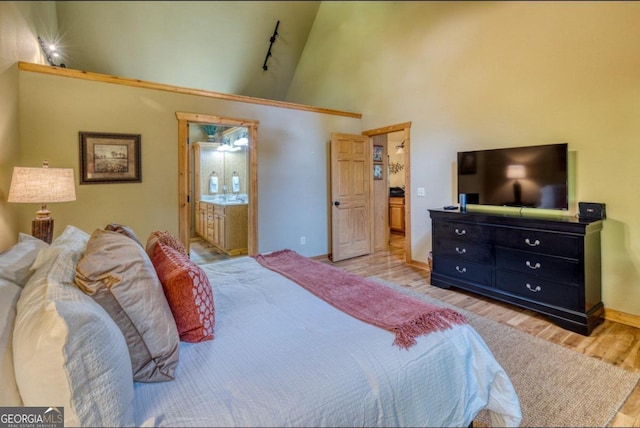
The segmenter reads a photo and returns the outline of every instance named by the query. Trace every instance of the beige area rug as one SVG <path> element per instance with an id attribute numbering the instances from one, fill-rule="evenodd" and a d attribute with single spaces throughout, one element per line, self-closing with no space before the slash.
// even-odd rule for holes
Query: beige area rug
<path id="1" fill-rule="evenodd" d="M 519 397 L 523 416 L 521 427 L 604 427 L 609 424 L 640 379 L 639 375 L 536 337 L 417 292 L 374 277 L 370 278 L 428 302 L 455 309 L 466 317 L 469 322 L 483 338 L 509 376 Z M 475 427 L 490 424 L 487 412 L 481 412 L 474 422 Z"/>

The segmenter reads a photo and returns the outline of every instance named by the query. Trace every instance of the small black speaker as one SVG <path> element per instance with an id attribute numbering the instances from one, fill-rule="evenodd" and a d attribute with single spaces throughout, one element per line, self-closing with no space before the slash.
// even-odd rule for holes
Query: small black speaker
<path id="1" fill-rule="evenodd" d="M 579 218 L 584 219 L 606 219 L 606 205 L 603 203 L 579 202 Z"/>

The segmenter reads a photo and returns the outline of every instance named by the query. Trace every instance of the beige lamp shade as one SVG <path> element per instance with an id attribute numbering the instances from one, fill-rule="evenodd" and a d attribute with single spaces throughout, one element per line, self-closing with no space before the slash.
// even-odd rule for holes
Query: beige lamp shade
<path id="1" fill-rule="evenodd" d="M 57 202 L 62 202 L 75 201 L 76 199 L 74 176 L 74 171 L 70 168 L 53 168 L 43 167 L 39 168 L 29 167 L 14 167 L 8 199 L 8 202 L 33 203 L 39 203 L 43 204 Z"/>
<path id="2" fill-rule="evenodd" d="M 523 165 L 508 165 L 507 168 L 507 173 L 506 171 L 507 178 L 517 179 L 521 178 L 525 178 L 526 176 L 525 166 Z"/>
<path id="3" fill-rule="evenodd" d="M 37 211 L 36 217 L 32 222 L 32 235 L 48 243 L 52 241 L 54 223 L 46 204 L 48 203 L 76 201 L 74 174 L 72 168 L 49 168 L 46 160 L 41 168 L 27 167 L 14 167 L 9 195 L 8 202 L 29 203 L 41 203 L 41 209 Z"/>

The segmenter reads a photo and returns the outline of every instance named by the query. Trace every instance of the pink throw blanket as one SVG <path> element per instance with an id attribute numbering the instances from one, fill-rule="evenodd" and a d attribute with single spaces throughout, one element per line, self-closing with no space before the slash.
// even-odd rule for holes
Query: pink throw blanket
<path id="1" fill-rule="evenodd" d="M 417 343 L 415 337 L 435 331 L 447 329 L 456 324 L 466 324 L 465 318 L 456 311 L 429 304 L 360 276 L 302 256 L 291 250 L 282 250 L 275 252 L 253 256 L 261 265 L 290 279 L 336 308 L 360 320 L 392 332 L 396 335 L 393 344 L 405 349 Z"/>

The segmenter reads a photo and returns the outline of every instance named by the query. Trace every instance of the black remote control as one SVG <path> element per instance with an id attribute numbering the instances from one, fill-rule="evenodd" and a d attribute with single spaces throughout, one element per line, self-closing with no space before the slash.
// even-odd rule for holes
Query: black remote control
<path id="1" fill-rule="evenodd" d="M 455 210 L 459 207 L 456 206 L 451 205 L 443 207 L 445 211 L 446 210 Z"/>

